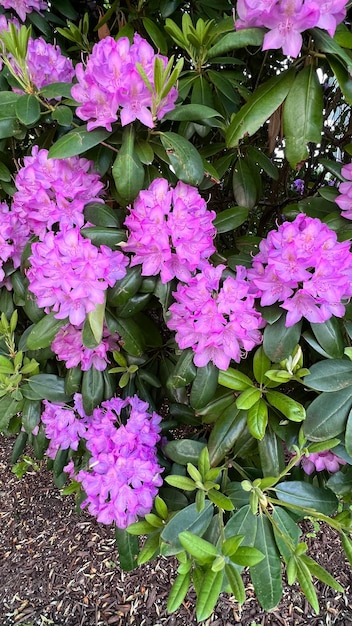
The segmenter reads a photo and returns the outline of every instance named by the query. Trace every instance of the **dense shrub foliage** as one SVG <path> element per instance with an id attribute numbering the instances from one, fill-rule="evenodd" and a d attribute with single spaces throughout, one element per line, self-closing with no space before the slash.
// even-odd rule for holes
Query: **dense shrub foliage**
<path id="1" fill-rule="evenodd" d="M 0 2 L 1 71 L 0 76 L 0 431 L 15 438 L 13 453 L 14 472 L 21 477 L 32 458 L 46 459 L 56 485 L 104 524 L 114 526 L 122 567 L 129 570 L 159 555 L 176 556 L 180 564 L 167 602 L 170 613 L 178 609 L 191 584 L 196 589 L 198 621 L 210 616 L 221 592 L 231 592 L 240 604 L 246 599 L 241 570 L 248 568 L 259 601 L 266 611 L 276 606 L 281 599 L 283 568 L 290 585 L 297 581 L 316 613 L 319 609 L 313 581 L 314 576 L 341 592 L 341 586 L 309 556 L 298 524 L 304 517 L 327 523 L 339 533 L 348 559 L 352 564 L 352 249 L 351 79 L 352 43 L 348 1 L 238 0 L 234 8 L 228 0 L 71 3 L 67 0 L 4 0 Z"/>

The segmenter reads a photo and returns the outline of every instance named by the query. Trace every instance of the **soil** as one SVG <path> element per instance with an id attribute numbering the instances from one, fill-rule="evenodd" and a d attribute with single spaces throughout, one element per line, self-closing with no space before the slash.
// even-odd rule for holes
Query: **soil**
<path id="1" fill-rule="evenodd" d="M 166 611 L 168 593 L 175 574 L 174 562 L 161 558 L 131 572 L 122 572 L 119 567 L 113 528 L 100 525 L 85 511 L 78 512 L 71 496 L 63 497 L 53 484 L 51 474 L 41 462 L 39 471 L 30 471 L 20 480 L 11 472 L 10 459 L 12 443 L 9 439 L 0 438 L 0 626 L 191 626 L 197 624 L 195 614 L 195 594 L 190 592 L 178 611 L 170 615 Z M 352 626 L 352 573 L 334 531 L 323 525 L 319 528 L 304 520 L 304 528 L 310 547 L 309 553 L 337 579 L 345 590 L 343 595 L 317 581 L 316 588 L 320 604 L 320 614 L 316 616 L 296 585 L 290 588 L 285 587 L 283 598 L 278 607 L 269 613 L 265 613 L 256 602 L 249 577 L 244 573 L 247 598 L 241 608 L 231 595 L 222 594 L 213 616 L 201 624 L 208 626 L 334 626 Z"/>

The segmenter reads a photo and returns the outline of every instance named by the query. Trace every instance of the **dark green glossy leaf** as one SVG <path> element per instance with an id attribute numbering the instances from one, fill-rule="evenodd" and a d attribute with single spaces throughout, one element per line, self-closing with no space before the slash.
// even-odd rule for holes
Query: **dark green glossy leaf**
<path id="1" fill-rule="evenodd" d="M 191 463 L 197 466 L 199 456 L 206 444 L 195 440 L 189 439 L 182 439 L 178 440 L 169 441 L 164 448 L 166 455 L 173 461 L 182 465 L 187 465 L 187 463 Z"/>
<path id="2" fill-rule="evenodd" d="M 335 495 L 330 489 L 320 488 L 302 481 L 289 481 L 285 483 L 281 483 L 275 487 L 275 490 L 278 498 L 283 502 L 301 507 L 304 510 L 309 509 L 313 509 L 325 515 L 329 516 L 336 512 L 338 504 L 338 501 Z"/>
<path id="3" fill-rule="evenodd" d="M 348 360 L 336 359 L 329 359 L 313 364 L 309 369 L 309 373 L 303 380 L 306 386 L 317 391 L 332 392 L 338 391 L 352 385 L 352 362 Z"/>
<path id="4" fill-rule="evenodd" d="M 232 50 L 242 48 L 253 45 L 254 46 L 261 46 L 263 41 L 264 34 L 263 30 L 256 28 L 249 28 L 228 33 L 222 37 L 219 42 L 212 46 L 208 52 L 208 57 L 211 58 L 227 54 Z"/>
<path id="5" fill-rule="evenodd" d="M 246 413 L 238 409 L 234 403 L 227 408 L 216 422 L 210 435 L 208 444 L 210 460 L 212 466 L 217 466 L 231 450 L 235 442 L 243 431 L 246 424 Z"/>
<path id="6" fill-rule="evenodd" d="M 200 104 L 187 104 L 177 107 L 168 113 L 167 113 L 164 119 L 167 119 L 175 121 L 195 121 L 197 120 L 202 121 L 216 117 L 222 117 L 220 113 L 216 110 L 210 107 Z"/>
<path id="7" fill-rule="evenodd" d="M 196 186 L 202 182 L 204 175 L 204 169 L 202 159 L 196 148 L 185 138 L 172 132 L 160 133 L 161 143 L 165 149 L 172 167 L 178 179 L 188 184 Z"/>
<path id="8" fill-rule="evenodd" d="M 93 367 L 88 370 L 83 372 L 82 381 L 82 397 L 84 410 L 87 415 L 91 415 L 93 411 L 102 401 L 104 397 L 104 381 L 102 372 L 97 370 Z"/>
<path id="9" fill-rule="evenodd" d="M 16 115 L 20 122 L 28 126 L 33 124 L 39 120 L 40 116 L 40 106 L 38 101 L 34 95 L 24 95 L 16 101 L 15 109 Z"/>
<path id="10" fill-rule="evenodd" d="M 163 541 L 172 546 L 176 553 L 182 551 L 183 549 L 178 537 L 180 532 L 188 531 L 200 537 L 202 536 L 207 529 L 213 516 L 213 506 L 211 502 L 206 502 L 203 510 L 199 512 L 195 503 L 188 506 L 174 515 L 166 525 L 161 534 Z"/>
<path id="11" fill-rule="evenodd" d="M 352 406 L 352 387 L 350 386 L 338 391 L 332 392 L 323 392 L 308 406 L 305 422 L 303 427 L 306 438 L 311 441 L 323 441 L 335 437 L 344 431 L 349 413 Z"/>
<path id="12" fill-rule="evenodd" d="M 269 324 L 264 328 L 263 345 L 264 352 L 273 363 L 277 363 L 287 358 L 292 353 L 294 348 L 299 342 L 301 330 L 301 321 L 292 326 L 288 327 L 285 326 L 286 315 L 282 315 L 277 321 L 270 325 Z"/>
<path id="13" fill-rule="evenodd" d="M 274 608 L 279 602 L 282 596 L 282 588 L 281 563 L 274 537 L 272 527 L 270 522 L 265 515 L 261 514 L 258 518 L 257 532 L 254 546 L 264 555 L 264 559 L 258 564 L 250 568 L 250 573 L 257 597 L 264 610 L 268 611 Z"/>
<path id="14" fill-rule="evenodd" d="M 236 391 L 244 391 L 250 387 L 254 387 L 253 381 L 246 375 L 240 371 L 233 368 L 229 367 L 226 371 L 222 370 L 219 371 L 218 381 L 220 385 Z"/>
<path id="15" fill-rule="evenodd" d="M 241 507 L 231 518 L 229 522 L 226 525 L 224 531 L 224 535 L 226 539 L 239 535 L 244 536 L 241 545 L 250 546 L 254 545 L 257 532 L 258 517 L 252 513 L 249 505 Z"/>
<path id="16" fill-rule="evenodd" d="M 110 315 L 105 318 L 111 333 L 118 332 L 121 338 L 121 344 L 126 352 L 131 355 L 137 357 L 142 355 L 146 344 L 146 340 L 142 331 L 138 324 L 132 318 L 116 318 Z"/>
<path id="17" fill-rule="evenodd" d="M 197 372 L 194 381 L 193 380 L 190 396 L 190 405 L 195 409 L 203 408 L 213 398 L 218 382 L 218 376 L 219 370 L 210 361 L 206 366 L 197 368 Z"/>
<path id="18" fill-rule="evenodd" d="M 89 149 L 103 141 L 108 137 L 110 133 L 103 129 L 95 129 L 89 132 L 84 128 L 79 128 L 71 131 L 59 139 L 49 150 L 49 158 L 65 158 L 75 156 L 83 153 Z"/>
<path id="19" fill-rule="evenodd" d="M 184 350 L 178 360 L 174 370 L 172 374 L 169 378 L 167 382 L 167 387 L 172 388 L 177 388 L 184 387 L 194 380 L 196 376 L 197 370 L 193 362 L 194 352 L 190 350 Z"/>
<path id="20" fill-rule="evenodd" d="M 115 537 L 118 550 L 119 558 L 119 563 L 122 570 L 127 571 L 131 571 L 137 567 L 137 559 L 139 551 L 139 546 L 138 537 L 130 535 L 127 531 L 117 528 L 115 530 Z"/>
<path id="21" fill-rule="evenodd" d="M 27 337 L 27 346 L 29 350 L 36 350 L 50 346 L 60 328 L 68 322 L 68 319 L 59 320 L 54 317 L 54 313 L 47 314 L 38 322 L 32 327 L 30 332 Z"/>
<path id="22" fill-rule="evenodd" d="M 307 159 L 308 155 L 308 150 L 307 143 L 312 142 L 319 143 L 321 140 L 321 136 L 323 121 L 323 103 L 322 88 L 317 76 L 316 70 L 314 65 L 308 65 L 297 74 L 285 101 L 283 120 L 284 124 L 285 144 L 285 149 L 286 157 L 292 168 L 296 168 L 297 164 Z"/>
<path id="23" fill-rule="evenodd" d="M 55 403 L 64 403 L 69 402 L 71 398 L 65 393 L 64 386 L 64 380 L 53 374 L 37 374 L 39 375 L 32 376 L 21 389 L 25 398 L 32 400 L 40 400 L 45 399 Z"/>
<path id="24" fill-rule="evenodd" d="M 12 417 L 21 411 L 23 405 L 23 401 L 19 401 L 15 400 L 12 396 L 8 394 L 0 398 L 0 432 L 6 432 L 8 428 L 10 420 Z"/>
<path id="25" fill-rule="evenodd" d="M 298 544 L 301 533 L 300 528 L 285 509 L 281 507 L 275 506 L 272 513 L 272 517 L 275 522 L 273 529 L 276 543 L 280 552 L 287 563 Z"/>
<path id="26" fill-rule="evenodd" d="M 344 353 L 344 348 L 345 344 L 341 322 L 336 317 L 332 317 L 322 324 L 315 323 L 311 323 L 312 330 L 319 344 L 330 358 L 335 359 L 342 358 Z"/>
<path id="27" fill-rule="evenodd" d="M 236 147 L 243 137 L 253 135 L 267 120 L 282 103 L 286 97 L 293 82 L 295 76 L 294 71 L 289 70 L 271 78 L 260 86 L 250 97 L 247 102 L 233 118 L 226 134 L 226 143 L 229 148 Z"/>
<path id="28" fill-rule="evenodd" d="M 262 186 L 261 183 L 261 179 L 258 168 L 251 163 L 250 160 L 246 158 L 239 158 L 236 163 L 233 172 L 233 189 L 235 200 L 240 207 L 244 207 L 251 209 L 256 205 L 261 193 Z"/>
<path id="29" fill-rule="evenodd" d="M 225 574 L 229 583 L 232 593 L 236 599 L 240 604 L 244 603 L 246 598 L 245 593 L 245 588 L 243 583 L 242 578 L 236 567 L 231 564 L 225 564 Z"/>
<path id="30" fill-rule="evenodd" d="M 40 89 L 40 95 L 47 99 L 51 99 L 56 98 L 62 96 L 71 99 L 71 92 L 72 84 L 58 82 L 60 83 L 51 83 L 45 86 Z"/>
<path id="31" fill-rule="evenodd" d="M 122 144 L 112 168 L 112 174 L 117 191 L 122 200 L 126 204 L 134 200 L 143 186 L 145 173 L 144 168 L 135 149 L 134 142 L 135 141 L 133 124 L 129 124 L 123 131 L 123 135 Z"/>
<path id="32" fill-rule="evenodd" d="M 213 223 L 216 228 L 218 234 L 227 232 L 231 231 L 235 229 L 245 222 L 248 216 L 248 208 L 237 206 L 232 208 L 226 209 L 220 212 L 215 219 Z"/>
<path id="33" fill-rule="evenodd" d="M 247 422 L 249 431 L 254 438 L 260 440 L 264 437 L 268 421 L 268 409 L 267 405 L 263 399 L 259 399 L 248 411 L 247 416 Z"/>
<path id="34" fill-rule="evenodd" d="M 42 405 L 40 400 L 36 400 L 36 401 L 25 399 L 23 403 L 22 414 L 22 423 L 23 427 L 28 434 L 31 434 L 40 421 L 42 410 Z"/>
<path id="35" fill-rule="evenodd" d="M 266 355 L 262 346 L 260 346 L 256 351 L 253 358 L 253 371 L 256 381 L 261 384 L 268 382 L 265 376 L 265 372 L 269 370 L 271 365 L 270 359 Z"/>
<path id="36" fill-rule="evenodd" d="M 285 467 L 285 463 L 282 442 L 277 436 L 271 427 L 267 428 L 263 439 L 258 441 L 258 448 L 263 475 L 264 477 L 273 476 L 278 476 Z"/>
<path id="37" fill-rule="evenodd" d="M 58 106 L 52 114 L 52 119 L 57 121 L 60 126 L 66 127 L 70 127 L 72 123 L 73 118 L 73 114 L 72 109 L 67 106 L 66 106 L 60 105 L 62 106 Z"/>

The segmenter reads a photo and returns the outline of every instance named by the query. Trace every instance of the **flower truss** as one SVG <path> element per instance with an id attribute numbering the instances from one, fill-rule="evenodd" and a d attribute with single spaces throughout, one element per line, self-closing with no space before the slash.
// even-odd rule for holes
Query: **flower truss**
<path id="1" fill-rule="evenodd" d="M 98 371 L 102 371 L 106 369 L 107 363 L 109 363 L 108 352 L 120 350 L 118 342 L 120 338 L 118 334 L 111 335 L 108 329 L 104 327 L 102 340 L 99 345 L 92 349 L 84 346 L 82 336 L 82 326 L 77 327 L 70 324 L 66 324 L 60 329 L 51 345 L 51 349 L 56 354 L 58 359 L 65 362 L 66 368 L 73 368 L 79 366 L 82 371 L 86 371 L 93 367 Z"/>
<path id="2" fill-rule="evenodd" d="M 216 230 L 212 223 L 216 215 L 214 211 L 208 211 L 205 200 L 200 196 L 197 189 L 180 181 L 173 190 L 166 179 L 154 179 L 148 189 L 140 192 L 125 222 L 129 232 L 127 243 L 123 245 L 123 250 L 134 253 L 130 266 L 142 264 L 142 275 L 148 276 L 160 273 L 161 281 L 165 283 L 176 277 L 180 280 L 185 282 L 189 280 L 192 272 L 203 266 L 205 260 L 216 251 L 213 242 Z"/>
<path id="3" fill-rule="evenodd" d="M 201 367 L 212 361 L 219 369 L 226 370 L 229 366 L 231 358 L 238 363 L 244 354 L 262 341 L 262 335 L 260 330 L 266 324 L 254 306 L 255 297 L 249 293 L 251 286 L 247 279 L 246 269 L 238 265 L 236 278 L 228 276 L 220 287 L 220 282 L 225 266 L 221 265 L 214 267 L 208 264 L 185 284 L 179 284 L 174 295 L 176 301 L 170 307 L 171 318 L 166 322 L 169 328 L 176 331 L 176 342 L 182 350 L 191 347 L 195 354 L 194 360 L 195 365 Z"/>
<path id="4" fill-rule="evenodd" d="M 252 268 L 248 270 L 248 276 L 259 293 L 261 306 L 269 306 L 278 301 L 281 307 L 287 310 L 286 326 L 292 326 L 303 317 L 313 323 L 323 323 L 332 316 L 343 317 L 345 310 L 343 300 L 347 300 L 352 294 L 352 256 L 349 242 L 338 243 L 336 234 L 318 219 L 308 217 L 304 214 L 299 214 L 293 222 L 286 222 L 279 226 L 277 230 L 270 231 L 267 237 L 260 242 L 260 251 L 253 259 Z"/>
<path id="5" fill-rule="evenodd" d="M 47 150 L 34 146 L 31 155 L 24 158 L 24 165 L 19 171 L 15 179 L 16 191 L 13 198 L 12 210 L 20 222 L 28 226 L 31 234 L 36 235 L 42 239 L 45 235 L 55 224 L 60 228 L 76 226 L 82 227 L 84 223 L 83 208 L 90 202 L 104 202 L 99 196 L 103 188 L 99 175 L 93 170 L 93 163 L 85 158 L 74 157 L 62 159 L 49 159 Z"/>
<path id="6" fill-rule="evenodd" d="M 0 3 L 1 6 L 6 9 L 11 9 L 15 11 L 23 22 L 26 20 L 26 16 L 34 10 L 39 12 L 48 8 L 47 2 L 40 0 L 1 0 Z"/>
<path id="7" fill-rule="evenodd" d="M 97 247 L 81 235 L 80 231 L 77 227 L 65 229 L 56 233 L 50 231 L 44 236 L 43 241 L 32 244 L 32 253 L 29 259 L 31 266 L 27 273 L 29 288 L 37 297 L 37 304 L 48 312 L 52 309 L 56 313 L 55 318 L 62 319 L 68 317 L 71 324 L 78 326 L 84 322 L 86 314 L 94 310 L 97 304 L 103 304 L 105 299 L 105 292 L 108 286 L 113 286 L 117 280 L 125 277 L 128 260 L 120 251 L 113 251 L 106 246 Z"/>
<path id="8" fill-rule="evenodd" d="M 111 37 L 107 37 L 94 45 L 92 52 L 85 64 L 79 63 L 76 67 L 76 76 L 79 84 L 74 85 L 71 92 L 74 99 L 81 104 L 76 109 L 77 115 L 87 122 L 87 131 L 92 130 L 97 127 L 105 127 L 108 131 L 112 131 L 112 123 L 117 121 L 119 112 L 121 125 L 124 126 L 136 120 L 150 128 L 154 126 L 154 114 L 159 120 L 169 111 L 173 109 L 178 93 L 174 86 L 154 112 L 153 95 L 155 95 L 154 78 L 154 66 L 156 58 L 160 59 L 166 68 L 168 58 L 155 54 L 153 48 L 139 35 L 135 33 L 132 46 L 127 38 L 123 37 L 116 41 Z M 138 69 L 140 65 L 148 83 L 147 85 Z"/>
<path id="9" fill-rule="evenodd" d="M 238 0 L 236 8 L 239 19 L 235 21 L 236 29 L 255 27 L 263 27 L 269 29 L 264 37 L 263 50 L 276 49 L 282 48 L 284 54 L 293 57 L 297 57 L 302 47 L 302 32 L 313 27 L 317 27 L 326 30 L 332 38 L 338 24 L 342 22 L 346 15 L 347 0 L 329 0 L 325 2 L 316 0 Z"/>

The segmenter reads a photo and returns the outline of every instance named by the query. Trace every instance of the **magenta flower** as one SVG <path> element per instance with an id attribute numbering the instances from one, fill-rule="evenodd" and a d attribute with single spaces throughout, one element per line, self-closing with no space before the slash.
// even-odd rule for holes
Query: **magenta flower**
<path id="1" fill-rule="evenodd" d="M 34 10 L 38 12 L 47 9 L 47 2 L 40 0 L 1 0 L 0 4 L 6 9 L 11 9 L 15 11 L 23 22 L 26 20 L 26 15 L 30 13 Z"/>
<path id="2" fill-rule="evenodd" d="M 78 82 L 72 89 L 72 97 L 81 104 L 77 108 L 76 112 L 79 117 L 87 122 L 88 131 L 101 126 L 105 127 L 108 131 L 112 131 L 112 123 L 116 122 L 120 111 L 120 125 L 124 126 L 136 120 L 150 128 L 154 126 L 156 119 L 161 119 L 169 111 L 173 109 L 178 93 L 174 86 L 165 98 L 157 105 L 155 99 L 156 95 L 154 87 L 154 66 L 156 58 L 160 59 L 165 68 L 169 59 L 160 55 L 156 55 L 152 47 L 139 35 L 135 33 L 132 46 L 127 38 L 123 37 L 116 41 L 111 37 L 104 38 L 95 45 L 85 64 L 79 63 L 76 67 L 76 75 Z M 141 65 L 149 83 L 148 87 L 138 71 L 138 65 Z"/>
<path id="3" fill-rule="evenodd" d="M 206 259 L 216 251 L 213 242 L 216 230 L 212 223 L 215 217 L 215 212 L 207 210 L 206 202 L 199 194 L 196 188 L 190 186 L 180 181 L 173 190 L 165 179 L 155 179 L 147 189 L 140 192 L 125 222 L 129 232 L 127 243 L 122 244 L 124 250 L 134 253 L 131 262 L 131 266 L 142 264 L 142 275 L 147 276 L 160 274 L 162 283 L 168 282 L 175 277 L 184 282 L 188 281 L 195 270 L 202 267 Z"/>
<path id="4" fill-rule="evenodd" d="M 266 239 L 261 240 L 259 247 L 260 251 L 253 259 L 252 268 L 248 270 L 248 278 L 253 284 L 253 290 L 260 298 L 261 306 L 268 306 L 278 301 L 281 307 L 289 312 L 286 317 L 286 326 L 291 326 L 303 317 L 314 323 L 322 323 L 332 316 L 343 317 L 345 310 L 345 303 L 352 294 L 351 278 L 352 274 L 352 255 L 349 248 L 349 242 L 338 243 L 336 234 L 318 219 L 310 218 L 301 213 L 293 222 L 285 222 L 275 231 L 270 231 Z"/>
<path id="5" fill-rule="evenodd" d="M 238 266 L 236 278 L 230 276 L 225 279 L 222 286 L 219 286 L 224 266 L 213 267 L 207 263 L 202 270 L 190 279 L 186 285 L 179 284 L 176 291 L 173 295 L 176 302 L 171 305 L 169 309 L 171 316 L 167 323 L 169 328 L 176 331 L 176 341 L 181 349 L 192 348 L 195 354 L 194 359 L 195 365 L 201 367 L 212 361 L 219 369 L 226 370 L 229 366 L 231 359 L 239 363 L 243 355 L 262 342 L 262 335 L 260 329 L 264 327 L 265 323 L 261 316 L 254 308 L 254 296 L 249 293 L 250 287 L 244 267 Z"/>
<path id="6" fill-rule="evenodd" d="M 111 335 L 108 329 L 104 328 L 102 341 L 99 345 L 92 349 L 88 348 L 83 344 L 82 335 L 82 327 L 76 327 L 69 324 L 64 326 L 60 329 L 51 345 L 51 349 L 56 354 L 58 359 L 65 362 L 66 368 L 70 369 L 80 365 L 82 371 L 86 371 L 93 367 L 99 371 L 105 370 L 107 365 L 110 361 L 107 353 L 119 350 L 119 340 L 120 338 L 118 334 Z"/>
<path id="7" fill-rule="evenodd" d="M 156 445 L 160 438 L 160 425 L 161 417 L 155 413 L 148 413 L 148 404 L 135 396 L 124 399 L 114 398 L 102 403 L 101 407 L 95 409 L 89 423 L 85 437 L 87 448 L 91 454 L 88 470 L 81 470 L 75 478 L 80 481 L 87 496 L 81 507 L 87 506 L 90 513 L 95 516 L 99 522 L 107 524 L 114 522 L 121 529 L 136 521 L 138 516 L 143 516 L 151 511 L 154 499 L 162 483 L 161 474 L 163 470 L 158 464 L 156 456 Z M 130 416 L 125 425 L 121 423 L 121 411 L 127 407 L 130 409 Z"/>
<path id="8" fill-rule="evenodd" d="M 10 283 L 5 278 L 5 273 L 3 268 L 3 264 L 10 262 L 15 269 L 21 266 L 21 256 L 24 248 L 29 238 L 29 229 L 27 224 L 18 220 L 15 214 L 10 210 L 5 202 L 0 203 L 0 286 L 4 285 L 11 289 Z"/>
<path id="9" fill-rule="evenodd" d="M 57 224 L 60 228 L 76 226 L 83 226 L 84 222 L 83 212 L 85 205 L 92 201 L 103 202 L 100 196 L 103 186 L 99 176 L 93 169 L 93 163 L 84 158 L 74 157 L 63 159 L 49 159 L 47 150 L 33 146 L 32 155 L 24 158 L 24 165 L 17 174 L 15 180 L 16 192 L 13 198 L 12 210 L 19 222 L 26 224 L 31 233 L 43 238 L 48 230 Z"/>
<path id="10" fill-rule="evenodd" d="M 335 198 L 335 201 L 341 210 L 341 216 L 347 219 L 352 220 L 352 163 L 347 165 L 343 166 L 341 172 L 346 181 L 339 184 L 340 195 Z"/>
<path id="11" fill-rule="evenodd" d="M 316 471 L 320 472 L 326 470 L 331 473 L 334 473 L 340 470 L 340 465 L 346 465 L 345 461 L 333 453 L 331 450 L 315 453 L 311 453 L 306 457 L 305 455 L 300 461 L 300 462 L 305 473 L 309 475 Z"/>
<path id="12" fill-rule="evenodd" d="M 38 90 L 47 85 L 56 82 L 71 82 L 75 73 L 72 61 L 68 58 L 62 55 L 59 46 L 48 43 L 41 37 L 37 39 L 29 38 L 26 58 L 26 62 L 28 74 L 31 84 Z M 12 62 L 13 67 L 16 74 L 21 75 L 21 71 L 17 66 L 15 62 Z M 13 91 L 20 91 L 18 88 Z"/>
<path id="13" fill-rule="evenodd" d="M 331 37 L 334 37 L 337 25 L 341 23 L 345 19 L 347 10 L 346 8 L 347 0 L 325 0 L 319 2 L 319 6 L 320 16 L 316 26 L 327 31 Z"/>
<path id="14" fill-rule="evenodd" d="M 113 251 L 105 246 L 96 247 L 90 241 L 82 236 L 78 228 L 71 228 L 56 233 L 48 232 L 43 238 L 43 242 L 32 243 L 32 254 L 29 259 L 31 266 L 27 274 L 29 282 L 29 290 L 36 295 L 38 306 L 44 308 L 46 312 L 55 311 L 57 319 L 69 318 L 70 323 L 75 326 L 80 326 L 84 321 L 87 313 L 94 310 L 97 304 L 104 304 L 106 289 L 114 285 L 117 280 L 125 277 L 128 260 L 120 251 Z"/>
<path id="15" fill-rule="evenodd" d="M 62 404 L 51 403 L 47 400 L 42 400 L 45 408 L 41 416 L 41 420 L 45 427 L 45 436 L 49 441 L 49 445 L 46 451 L 47 456 L 54 459 L 58 451 L 68 449 L 77 450 L 81 438 L 85 437 L 87 429 L 87 418 L 83 411 L 81 400 L 81 396 L 75 393 L 74 400 L 74 405 L 73 409 Z M 75 417 L 78 412 L 79 418 Z"/>
<path id="16" fill-rule="evenodd" d="M 319 7 L 315 2 L 303 3 L 303 0 L 283 0 L 279 5 L 275 5 L 272 10 L 268 13 L 263 14 L 263 25 L 271 30 L 265 35 L 262 50 L 282 48 L 284 54 L 293 57 L 297 57 L 302 47 L 302 32 L 317 25 L 319 18 Z"/>

